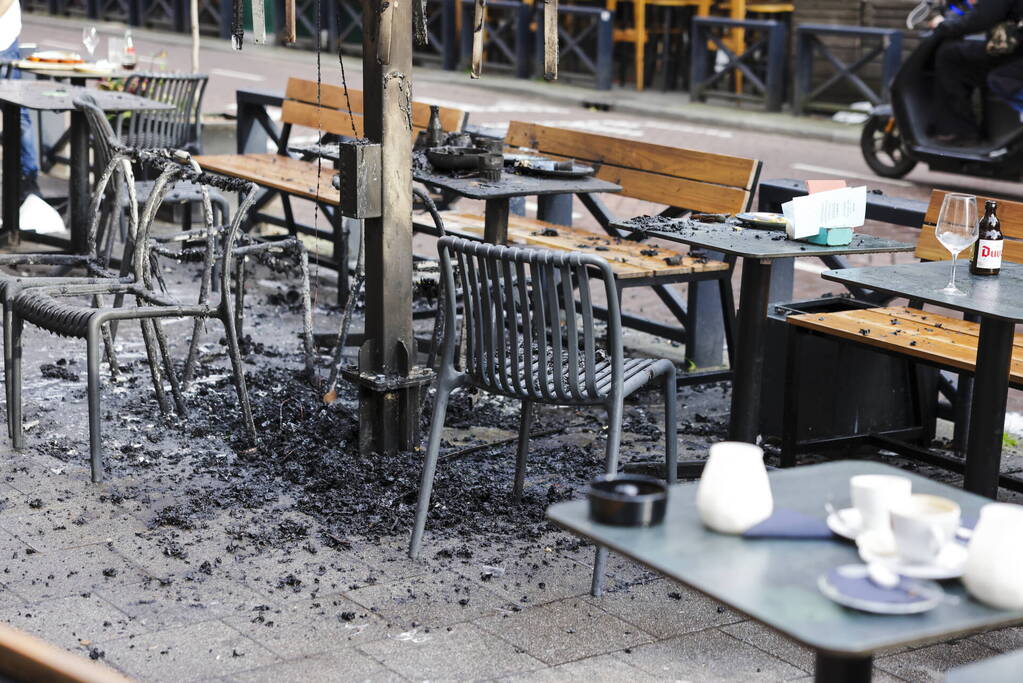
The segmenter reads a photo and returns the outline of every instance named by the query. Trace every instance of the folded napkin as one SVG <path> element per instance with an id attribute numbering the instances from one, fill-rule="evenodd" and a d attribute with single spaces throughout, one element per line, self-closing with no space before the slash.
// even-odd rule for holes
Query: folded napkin
<path id="1" fill-rule="evenodd" d="M 742 536 L 752 538 L 824 539 L 832 538 L 833 534 L 823 519 L 788 509 L 775 509 L 770 517 L 746 531 Z"/>

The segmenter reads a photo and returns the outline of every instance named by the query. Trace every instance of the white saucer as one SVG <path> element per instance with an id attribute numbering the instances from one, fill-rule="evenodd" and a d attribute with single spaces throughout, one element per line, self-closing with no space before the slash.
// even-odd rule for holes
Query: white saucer
<path id="1" fill-rule="evenodd" d="M 870 530 L 860 535 L 856 540 L 861 559 L 867 563 L 878 562 L 905 577 L 923 579 L 941 580 L 958 578 L 963 575 L 968 553 L 966 546 L 955 541 L 947 543 L 931 564 L 914 564 L 903 561 L 896 555 L 894 536 Z"/>
<path id="2" fill-rule="evenodd" d="M 881 600 L 845 592 L 841 585 L 836 585 L 833 581 L 846 584 L 848 589 L 848 582 L 868 582 L 868 568 L 864 565 L 844 565 L 820 576 L 818 580 L 818 588 L 825 596 L 841 605 L 863 611 L 878 614 L 901 615 L 925 612 L 937 607 L 944 599 L 943 589 L 934 582 L 901 578 L 899 586 L 889 589 L 870 588 L 874 594 L 883 593 L 904 597 L 898 601 Z"/>
<path id="3" fill-rule="evenodd" d="M 829 514 L 826 520 L 827 525 L 832 532 L 841 537 L 855 541 L 859 534 L 862 523 L 862 516 L 858 509 L 853 507 L 837 510 L 833 513 Z"/>

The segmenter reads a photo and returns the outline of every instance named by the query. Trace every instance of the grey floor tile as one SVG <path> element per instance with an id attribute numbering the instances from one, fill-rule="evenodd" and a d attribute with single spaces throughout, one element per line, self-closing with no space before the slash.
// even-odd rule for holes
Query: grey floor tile
<path id="1" fill-rule="evenodd" d="M 224 621 L 282 657 L 291 658 L 347 648 L 383 638 L 389 633 L 386 622 L 363 607 L 335 594 L 302 602 L 289 602 L 270 608 L 261 607 L 246 614 L 232 616 Z"/>
<path id="2" fill-rule="evenodd" d="M 449 680 L 475 680 L 500 677 L 510 674 L 543 668 L 544 664 L 518 648 L 469 623 L 462 623 L 446 628 L 409 632 L 384 640 L 362 645 L 359 649 L 405 677 L 418 680 L 442 679 Z"/>
<path id="3" fill-rule="evenodd" d="M 397 674 L 390 671 L 370 657 L 352 649 L 341 652 L 326 653 L 288 661 L 262 668 L 231 675 L 223 679 L 232 683 L 308 683 L 312 681 L 327 683 L 344 683 L 364 681 L 376 683 L 389 683 L 406 680 Z"/>
<path id="4" fill-rule="evenodd" d="M 613 653 L 570 662 L 557 666 L 510 677 L 506 681 L 535 681 L 539 683 L 554 683 L 572 681 L 602 682 L 611 683 L 651 681 L 658 680 L 655 676 L 634 667 L 628 663 L 629 654 Z"/>
<path id="5" fill-rule="evenodd" d="M 0 610 L 0 621 L 43 638 L 48 641 L 70 650 L 85 651 L 97 642 L 146 633 L 145 626 L 125 614 L 94 593 L 86 596 L 77 595 Z"/>
<path id="6" fill-rule="evenodd" d="M 596 606 L 635 625 L 659 639 L 738 621 L 742 618 L 709 598 L 669 580 L 659 579 L 654 581 L 607 592 L 599 598 L 585 597 Z"/>
<path id="7" fill-rule="evenodd" d="M 808 672 L 813 672 L 815 665 L 815 653 L 811 650 L 802 646 L 777 632 L 755 621 L 750 620 L 719 627 L 720 630 L 744 642 L 770 653 L 783 660 Z"/>
<path id="8" fill-rule="evenodd" d="M 952 668 L 993 656 L 996 651 L 970 639 L 962 639 L 938 644 L 902 653 L 892 655 L 875 660 L 875 667 L 904 679 L 916 682 L 932 681 L 936 682 L 944 680 L 946 672 Z"/>
<path id="9" fill-rule="evenodd" d="M 121 536 L 128 536 L 145 531 L 145 526 L 136 518 L 126 513 L 95 506 L 85 506 L 79 503 L 62 503 L 31 514 L 15 515 L 4 515 L 0 520 L 0 526 L 42 553 L 110 541 Z"/>
<path id="10" fill-rule="evenodd" d="M 146 575 L 139 569 L 111 550 L 105 545 L 99 544 L 51 552 L 21 555 L 7 563 L 9 571 L 5 575 L 7 587 L 30 602 L 92 591 L 99 588 L 140 582 Z"/>
<path id="11" fill-rule="evenodd" d="M 0 529 L 0 557 L 7 558 L 18 555 L 27 553 L 31 554 L 35 549 L 6 530 Z"/>
<path id="12" fill-rule="evenodd" d="M 972 639 L 986 646 L 1002 652 L 1020 649 L 1023 649 L 1023 627 L 1011 627 L 1005 629 L 979 634 L 972 637 Z"/>
<path id="13" fill-rule="evenodd" d="M 107 661 L 140 680 L 183 681 L 204 680 L 264 666 L 281 661 L 273 653 L 220 621 L 210 621 L 183 627 L 164 630 L 141 636 L 103 642 L 98 645 L 104 652 Z"/>
<path id="14" fill-rule="evenodd" d="M 201 577 L 194 579 L 177 579 L 168 584 L 155 580 L 108 588 L 102 588 L 97 591 L 99 595 L 152 630 L 157 630 L 229 616 L 247 615 L 258 606 L 268 606 L 266 599 L 240 583 L 217 577 Z"/>
<path id="15" fill-rule="evenodd" d="M 541 545 L 532 547 L 526 550 L 510 549 L 499 554 L 481 554 L 471 562 L 456 566 L 456 570 L 467 576 L 481 581 L 490 589 L 519 604 L 541 604 L 565 598 L 582 596 L 590 590 L 592 568 Z"/>
<path id="16" fill-rule="evenodd" d="M 420 626 L 432 628 L 475 619 L 483 615 L 492 614 L 507 605 L 505 598 L 489 590 L 482 585 L 453 572 L 419 576 L 366 587 L 347 592 L 346 597 L 379 615 L 394 626 L 402 629 Z"/>
<path id="17" fill-rule="evenodd" d="M 219 567 L 216 571 L 232 578 L 242 581 L 251 588 L 274 602 L 293 601 L 302 601 L 323 595 L 332 595 L 342 591 L 374 584 L 383 579 L 380 572 L 357 559 L 350 553 L 330 550 L 312 555 L 302 550 L 291 552 L 274 550 L 253 555 Z"/>
<path id="18" fill-rule="evenodd" d="M 632 665 L 658 677 L 706 682 L 723 681 L 775 681 L 803 676 L 805 672 L 763 651 L 712 628 L 706 630 L 635 648 L 627 661 Z"/>
<path id="19" fill-rule="evenodd" d="M 601 610 L 585 600 L 572 598 L 482 619 L 477 622 L 481 627 L 512 643 L 548 664 L 555 665 L 582 658 L 615 651 L 651 641 L 651 637 L 637 628 Z"/>

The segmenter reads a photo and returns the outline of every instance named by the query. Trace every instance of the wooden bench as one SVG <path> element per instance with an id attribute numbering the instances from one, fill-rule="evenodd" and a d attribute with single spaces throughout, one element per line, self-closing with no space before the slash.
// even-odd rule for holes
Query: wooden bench
<path id="1" fill-rule="evenodd" d="M 909 358 L 916 362 L 969 376 L 975 372 L 980 323 L 923 310 L 911 302 L 909 306 L 891 306 L 826 313 L 793 314 L 787 318 L 793 336 L 790 340 L 790 361 L 799 334 L 815 334 L 868 346 L 881 352 Z M 923 261 L 950 260 L 950 254 L 935 237 L 935 224 L 946 192 L 935 190 L 932 194 L 914 254 Z M 1003 260 L 1023 263 L 1023 203 L 998 200 L 1002 230 L 1006 237 Z M 799 428 L 795 392 L 786 391 L 782 462 L 786 466 L 794 465 L 798 454 L 820 444 L 798 441 Z M 1023 390 L 1023 334 L 1016 334 L 1010 368 L 1010 386 Z M 876 442 L 889 449 L 898 449 L 900 444 L 888 436 L 872 434 L 857 434 L 828 440 L 829 444 L 851 440 Z M 921 456 L 935 464 L 959 467 L 960 463 L 906 444 L 902 450 L 908 455 Z M 925 442 L 930 440 L 929 430 L 923 425 L 916 432 Z M 794 368 L 790 366 L 785 388 L 794 386 Z M 1004 478 L 1002 483 L 1018 490 L 1021 484 Z M 978 205 L 982 207 L 987 197 L 977 197 Z"/>
<path id="2" fill-rule="evenodd" d="M 332 186 L 333 168 L 330 163 L 298 158 L 288 151 L 294 126 L 314 129 L 322 140 L 364 137 L 364 92 L 329 84 L 320 84 L 317 96 L 317 82 L 290 77 L 287 84 L 281 115 L 282 127 L 276 153 L 205 155 L 195 158 L 204 169 L 251 181 L 263 188 L 248 218 L 249 227 L 261 222 L 284 227 L 292 234 L 303 234 L 326 240 L 333 245 L 331 258 L 321 262 L 338 268 L 342 274 L 339 291 L 347 287 L 347 241 L 337 208 L 340 203 L 340 192 Z M 291 197 L 315 202 L 332 227 L 328 231 L 296 221 Z M 447 131 L 462 130 L 467 116 L 462 110 L 440 107 L 441 126 Z M 412 144 L 417 134 L 429 124 L 430 106 L 420 102 L 412 102 Z M 264 212 L 264 207 L 277 196 L 283 204 L 284 217 Z"/>
<path id="3" fill-rule="evenodd" d="M 661 215 L 678 216 L 686 212 L 735 214 L 749 209 L 761 168 L 761 161 L 604 136 L 597 134 L 513 121 L 506 137 L 508 147 L 529 149 L 550 158 L 571 159 L 596 167 L 596 177 L 622 185 L 621 195 L 668 207 Z M 650 286 L 682 326 L 670 326 L 625 313 L 621 314 L 625 325 L 692 346 L 695 325 L 691 325 L 686 303 L 668 284 L 714 281 L 718 282 L 727 337 L 729 341 L 734 310 L 730 280 L 734 259 L 718 260 L 673 249 L 628 241 L 610 225 L 615 218 L 596 194 L 578 196 L 606 233 L 602 235 L 588 230 L 512 215 L 509 222 L 509 241 L 562 250 L 594 252 L 609 260 L 620 288 Z M 444 211 L 443 216 L 447 231 L 473 237 L 482 237 L 484 215 L 460 211 Z M 691 286 L 689 304 L 696 300 Z"/>

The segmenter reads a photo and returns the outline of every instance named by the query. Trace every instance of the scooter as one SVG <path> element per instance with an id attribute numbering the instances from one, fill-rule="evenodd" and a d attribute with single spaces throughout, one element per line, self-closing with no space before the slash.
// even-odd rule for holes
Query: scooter
<path id="1" fill-rule="evenodd" d="M 868 166 L 881 177 L 902 178 L 922 161 L 932 170 L 965 175 L 1023 181 L 1023 124 L 1017 111 L 983 87 L 979 89 L 982 127 L 985 140 L 975 146 L 965 147 L 941 143 L 929 135 L 935 123 L 933 113 L 943 106 L 935 96 L 933 56 L 942 40 L 932 34 L 924 37 L 900 67 L 890 87 L 890 103 L 876 106 L 865 123 L 861 136 L 861 150 Z M 907 17 L 907 27 L 912 30 L 934 10 L 944 8 L 933 0 L 924 0 Z"/>

